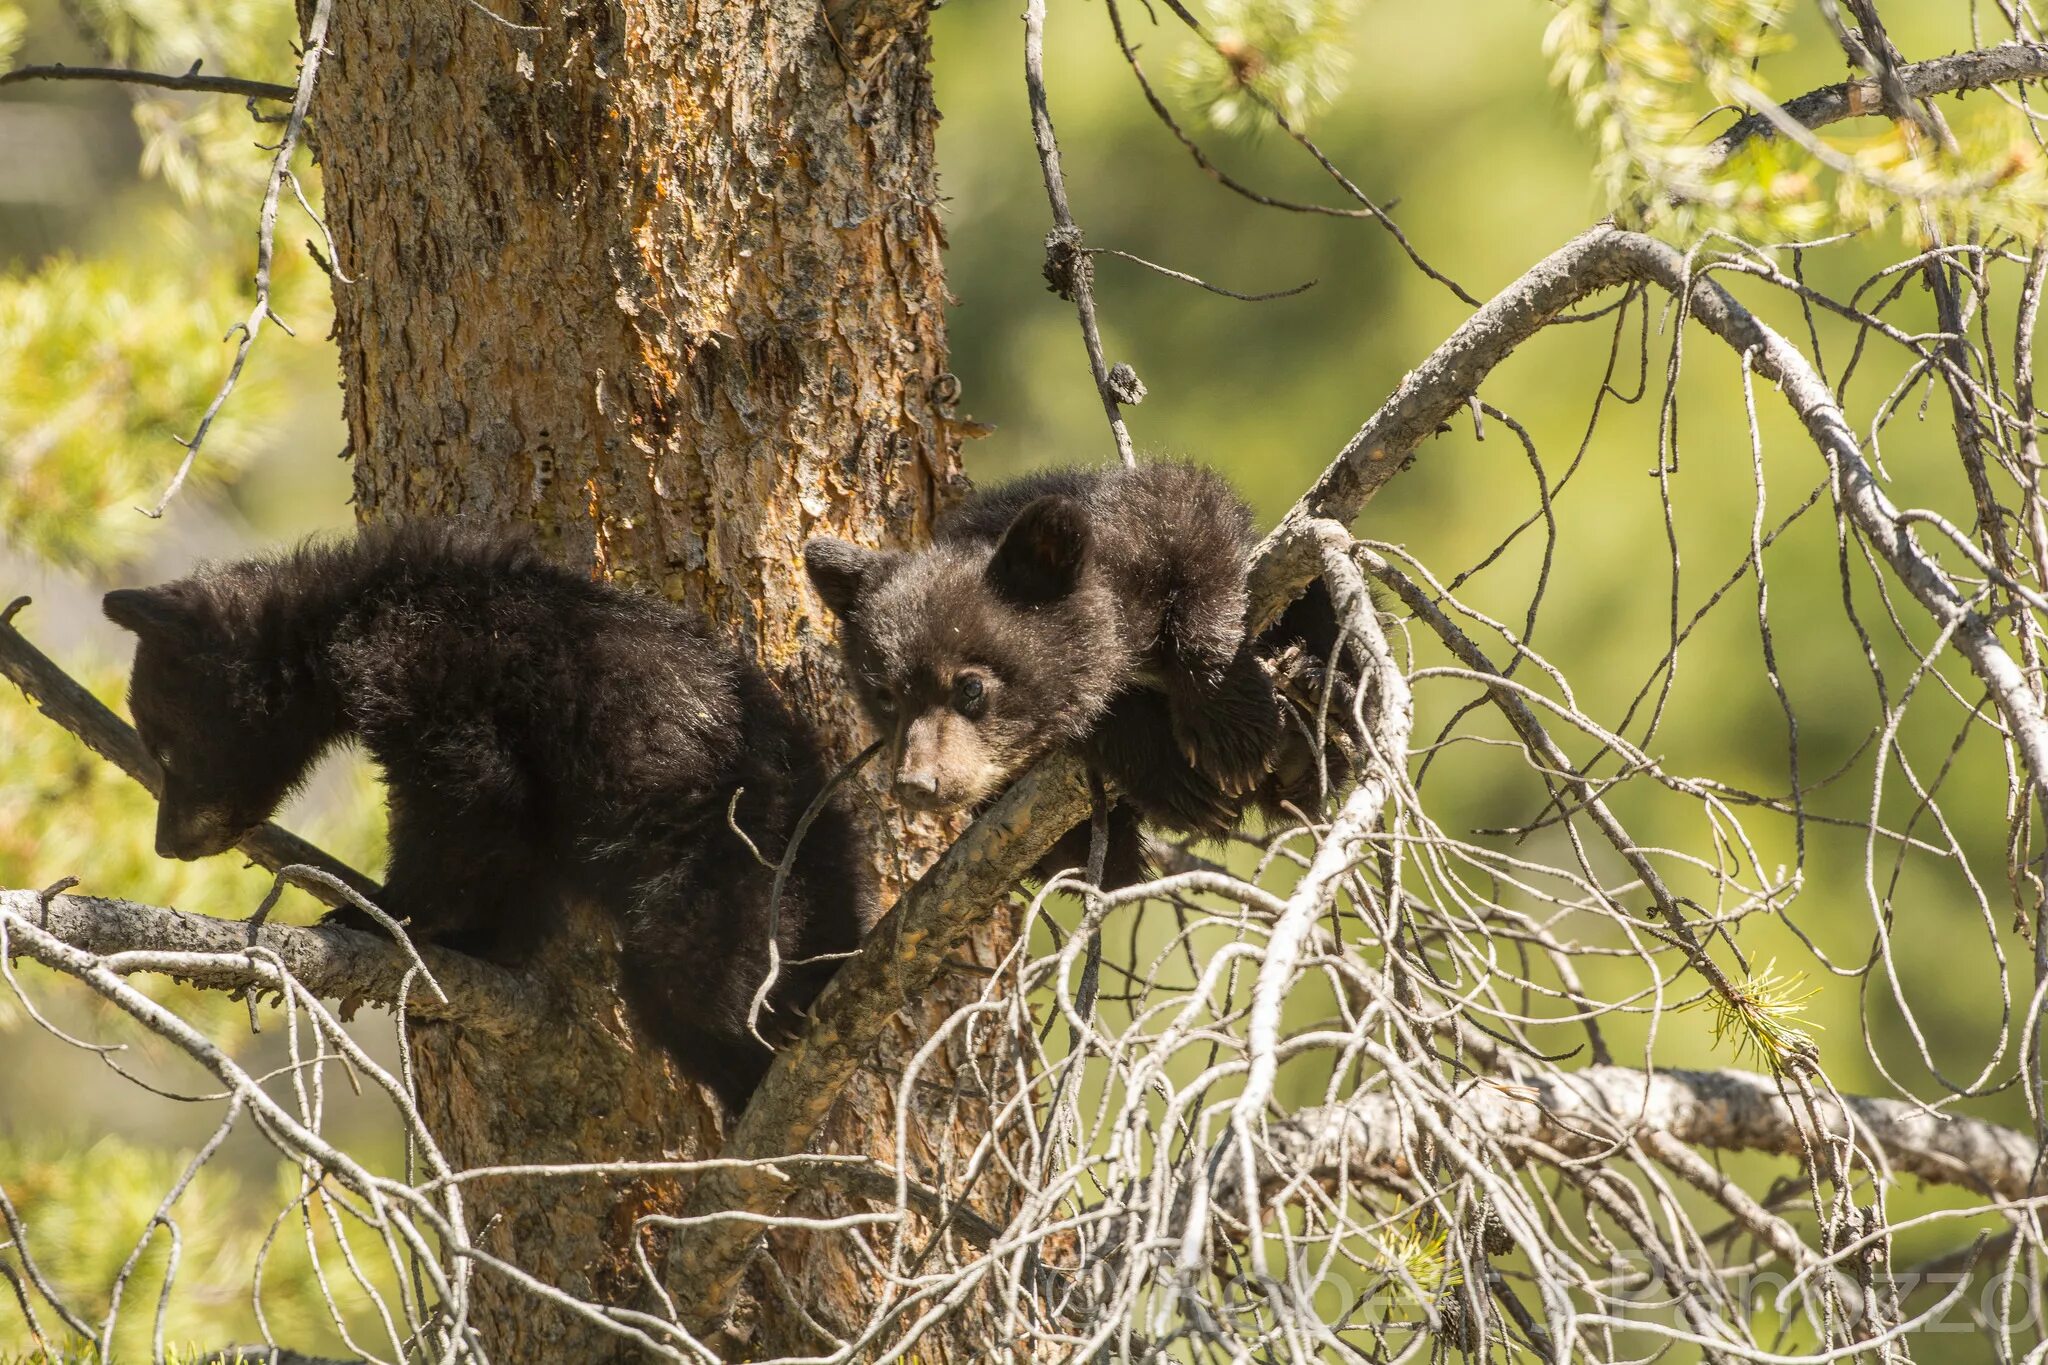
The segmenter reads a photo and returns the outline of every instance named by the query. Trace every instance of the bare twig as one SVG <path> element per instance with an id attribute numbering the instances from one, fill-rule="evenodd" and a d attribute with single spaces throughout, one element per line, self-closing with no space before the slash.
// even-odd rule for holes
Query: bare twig
<path id="1" fill-rule="evenodd" d="M 1130 253 L 1110 248 L 1085 248 L 1092 255 L 1106 255 L 1132 262 L 1167 277 L 1194 285 L 1208 292 L 1245 302 L 1265 302 L 1295 296 L 1315 286 L 1317 281 L 1312 279 L 1286 289 L 1259 293 L 1244 293 L 1224 288 L 1187 273 L 1175 270 Z"/>
<path id="2" fill-rule="evenodd" d="M 0 74 L 0 86 L 31 80 L 89 81 L 139 85 L 176 91 L 238 95 L 254 99 L 291 102 L 295 94 L 295 87 L 229 76 L 205 76 L 198 74 L 199 63 L 195 62 L 192 68 L 181 75 L 102 67 L 80 67 L 57 64 L 23 66 Z"/>
<path id="3" fill-rule="evenodd" d="M 1092 290 L 1093 264 L 1083 248 L 1083 236 L 1069 206 L 1044 84 L 1043 61 L 1045 0 L 1027 0 L 1025 57 L 1027 90 L 1035 142 L 1054 222 L 1046 241 L 1046 278 L 1054 291 L 1075 304 L 1092 374 L 1110 426 L 1119 458 L 1127 467 L 1135 463 L 1135 456 L 1099 333 Z"/>
<path id="4" fill-rule="evenodd" d="M 1107 8 L 1118 45 L 1152 110 L 1206 174 L 1228 189 L 1256 203 L 1292 212 L 1365 219 L 1375 222 L 1391 236 L 1413 266 L 1463 302 L 1476 307 L 1479 301 L 1458 283 L 1424 258 L 1387 210 L 1373 200 L 1332 161 L 1314 141 L 1292 125 L 1278 106 L 1251 85 L 1243 86 L 1244 93 L 1262 106 L 1277 128 L 1314 159 L 1322 170 L 1360 207 L 1348 209 L 1287 200 L 1261 193 L 1223 171 L 1183 129 L 1153 88 L 1124 29 L 1116 0 L 1108 0 Z M 1203 25 L 1185 6 L 1170 0 L 1167 7 L 1205 43 L 1229 60 Z"/>
<path id="5" fill-rule="evenodd" d="M 316 0 L 308 27 L 292 104 L 273 158 L 259 217 L 257 262 L 254 279 L 255 298 L 249 315 L 227 334 L 240 337 L 227 376 L 202 415 L 191 439 L 182 442 L 186 453 L 157 503 L 144 514 L 159 518 L 186 480 L 213 422 L 238 383 L 257 334 L 267 321 L 285 327 L 270 307 L 271 276 L 277 215 L 283 186 L 290 175 L 290 163 L 304 129 L 319 65 L 324 54 L 333 0 Z"/>

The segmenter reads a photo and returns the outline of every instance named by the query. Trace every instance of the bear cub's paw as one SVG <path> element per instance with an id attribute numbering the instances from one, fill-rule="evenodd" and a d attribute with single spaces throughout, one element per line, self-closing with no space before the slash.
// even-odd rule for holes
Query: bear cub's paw
<path id="1" fill-rule="evenodd" d="M 1235 798 L 1253 791 L 1272 767 L 1280 736 L 1280 715 L 1272 681 L 1249 644 L 1240 648 L 1225 671 L 1212 685 L 1186 680 L 1168 691 L 1173 734 L 1180 750 L 1194 770 Z"/>
<path id="2" fill-rule="evenodd" d="M 318 927 L 344 929 L 386 939 L 391 938 L 388 929 L 359 907 L 351 904 L 330 909 L 318 922 Z"/>

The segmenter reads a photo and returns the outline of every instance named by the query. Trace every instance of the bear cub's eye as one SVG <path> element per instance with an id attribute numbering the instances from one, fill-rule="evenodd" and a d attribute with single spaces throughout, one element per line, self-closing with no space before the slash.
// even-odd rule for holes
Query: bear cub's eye
<path id="1" fill-rule="evenodd" d="M 953 686 L 952 707 L 961 715 L 971 719 L 979 717 L 984 708 L 986 690 L 983 680 L 976 674 L 963 674 L 956 678 Z"/>

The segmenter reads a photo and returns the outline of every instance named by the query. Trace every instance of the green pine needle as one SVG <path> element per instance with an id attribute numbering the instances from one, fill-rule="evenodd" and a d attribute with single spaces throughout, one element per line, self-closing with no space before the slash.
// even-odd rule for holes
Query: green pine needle
<path id="1" fill-rule="evenodd" d="M 1375 1265 L 1386 1277 L 1388 1287 L 1395 1296 L 1422 1306 L 1424 1302 L 1440 1302 L 1462 1282 L 1459 1270 L 1450 1258 L 1447 1233 L 1433 1211 L 1419 1210 L 1404 1220 L 1390 1224 L 1371 1235 Z"/>
<path id="2" fill-rule="evenodd" d="M 1712 1043 L 1717 1048 L 1730 1043 L 1738 1063 L 1747 1058 L 1776 1075 L 1794 1058 L 1812 1058 L 1818 1049 L 1811 1035 L 1794 1021 L 1806 1011 L 1807 1003 L 1819 993 L 1819 987 L 1805 988 L 1806 974 L 1779 975 L 1772 961 L 1734 985 L 1732 995 L 1711 992 L 1691 1004 L 1704 1004 L 1711 1014 Z M 1808 1028 L 1822 1027 L 1807 1021 Z"/>
<path id="3" fill-rule="evenodd" d="M 1351 61 L 1350 28 L 1357 0 L 1211 0 L 1206 6 L 1206 41 L 1194 37 L 1172 71 L 1180 93 L 1220 130 L 1256 134 L 1271 127 L 1274 110 L 1298 131 L 1342 92 Z"/>

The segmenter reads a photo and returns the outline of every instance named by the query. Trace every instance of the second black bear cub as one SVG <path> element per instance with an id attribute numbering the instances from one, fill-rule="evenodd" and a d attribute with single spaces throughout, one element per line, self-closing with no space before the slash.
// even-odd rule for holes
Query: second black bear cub
<path id="1" fill-rule="evenodd" d="M 1060 744 L 1076 742 L 1142 816 L 1180 829 L 1217 832 L 1231 825 L 1272 761 L 1280 726 L 1273 686 L 1244 632 L 1250 512 L 1221 475 L 1178 463 L 1150 463 L 1133 468 L 1055 471 L 1028 477 L 970 498 L 937 524 L 931 549 L 915 554 L 877 552 L 823 537 L 806 545 L 806 565 L 819 594 L 841 619 L 848 672 L 868 713 L 890 741 L 895 791 L 909 804 L 948 810 L 983 801 L 1034 759 Z"/>
<path id="2" fill-rule="evenodd" d="M 163 770 L 157 851 L 185 860 L 225 851 L 270 814 L 330 745 L 356 738 L 382 767 L 388 791 L 391 859 L 380 903 L 420 940 L 514 961 L 546 935 L 571 897 L 597 903 L 620 920 L 626 995 L 657 1041 L 736 1108 L 745 1102 L 772 1056 L 748 1031 L 749 1004 L 767 974 L 772 868 L 826 777 L 815 741 L 753 665 L 674 606 L 598 584 L 549 562 L 520 536 L 418 522 L 363 531 L 355 540 L 206 569 L 176 583 L 107 594 L 106 615 L 139 637 L 129 698 L 139 733 Z M 788 1034 L 859 934 L 871 905 L 869 870 L 850 812 L 834 799 L 811 825 L 773 916 L 782 970 L 760 1022 L 766 1037 Z"/>

